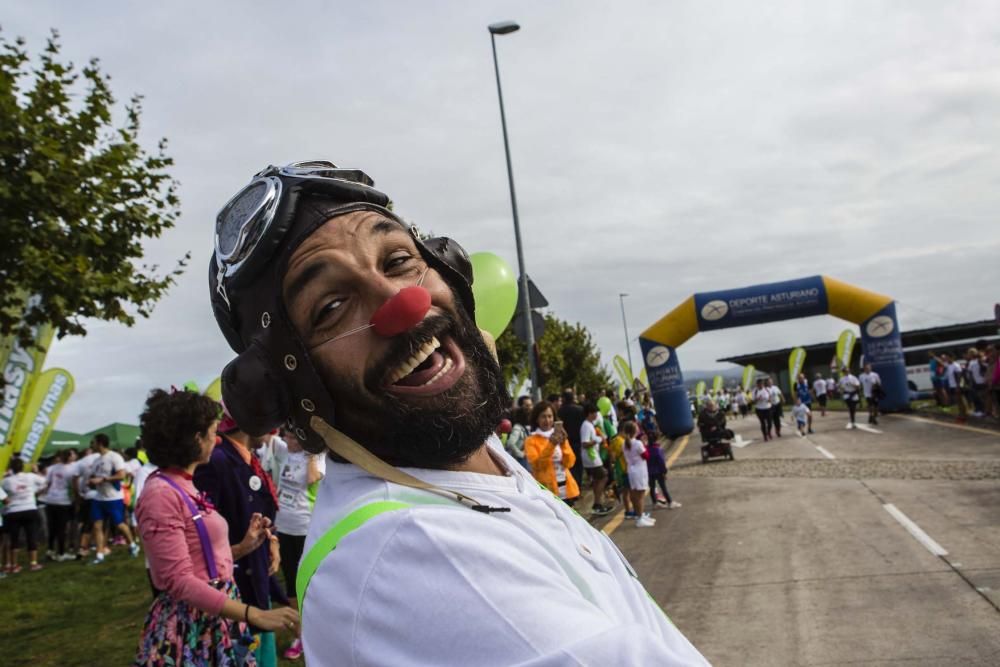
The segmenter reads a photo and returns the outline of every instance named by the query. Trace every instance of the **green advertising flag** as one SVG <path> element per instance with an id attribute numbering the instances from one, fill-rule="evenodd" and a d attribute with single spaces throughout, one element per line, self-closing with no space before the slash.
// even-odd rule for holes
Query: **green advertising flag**
<path id="1" fill-rule="evenodd" d="M 42 324 L 31 328 L 35 343 L 31 348 L 25 349 L 15 340 L 11 346 L 3 367 L 3 374 L 5 382 L 0 400 L 0 471 L 5 471 L 13 451 L 15 442 L 13 437 L 22 418 L 33 385 L 40 373 L 48 347 L 53 337 L 54 331 L 50 324 Z"/>
<path id="2" fill-rule="evenodd" d="M 626 389 L 625 385 L 623 384 L 619 384 L 618 389 L 618 394 L 619 400 L 623 400 L 624 398 L 624 393 Z"/>
<path id="3" fill-rule="evenodd" d="M 630 389 L 634 388 L 634 377 L 631 369 L 628 364 L 620 355 L 616 355 L 613 360 L 613 365 L 623 385 Z"/>
<path id="4" fill-rule="evenodd" d="M 850 366 L 853 351 L 856 341 L 856 334 L 850 329 L 845 329 L 840 335 L 837 341 L 836 348 L 836 358 L 839 366 L 838 371 Z"/>
<path id="5" fill-rule="evenodd" d="M 722 375 L 714 375 L 712 383 L 712 390 L 715 395 L 718 395 L 721 391 L 724 381 Z"/>
<path id="6" fill-rule="evenodd" d="M 698 382 L 695 386 L 695 394 L 696 404 L 699 408 L 705 396 L 706 384 L 704 380 Z"/>
<path id="7" fill-rule="evenodd" d="M 744 392 L 749 391 L 751 384 L 753 381 L 755 373 L 755 365 L 751 364 L 744 367 L 741 386 Z"/>
<path id="8" fill-rule="evenodd" d="M 18 446 L 18 455 L 26 462 L 33 462 L 38 459 L 64 405 L 74 391 L 75 385 L 72 375 L 64 369 L 54 368 L 41 373 L 34 383 L 27 401 L 25 410 L 12 439 Z"/>
<path id="9" fill-rule="evenodd" d="M 221 401 L 222 396 L 221 387 L 221 377 L 218 377 L 212 381 L 204 391 L 204 395 L 211 398 L 217 402 Z"/>
<path id="10" fill-rule="evenodd" d="M 805 349 L 801 347 L 796 347 L 791 351 L 789 358 L 789 378 L 791 394 L 794 395 L 798 376 L 802 371 L 806 355 Z"/>

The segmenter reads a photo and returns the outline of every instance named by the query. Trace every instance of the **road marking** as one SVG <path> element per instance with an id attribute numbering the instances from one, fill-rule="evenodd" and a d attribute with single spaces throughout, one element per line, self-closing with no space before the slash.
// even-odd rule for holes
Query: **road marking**
<path id="1" fill-rule="evenodd" d="M 685 435 L 680 440 L 674 452 L 672 452 L 666 462 L 668 468 L 671 467 L 686 447 L 689 441 L 689 436 Z"/>
<path id="2" fill-rule="evenodd" d="M 886 510 L 898 522 L 916 539 L 929 551 L 936 556 L 947 556 L 948 552 L 928 535 L 914 522 L 910 519 L 893 504 L 890 503 L 882 505 Z"/>
<path id="3" fill-rule="evenodd" d="M 817 445 L 816 448 L 822 455 L 829 459 L 834 460 L 836 457 L 822 446 Z"/>
<path id="4" fill-rule="evenodd" d="M 622 509 L 602 528 L 602 532 L 610 536 L 624 521 L 624 509 Z"/>
<path id="5" fill-rule="evenodd" d="M 939 420 L 911 415 L 895 414 L 890 414 L 886 416 L 902 419 L 932 424 L 948 428 L 958 429 L 973 432 L 994 436 L 1000 436 L 1000 432 L 993 430 L 971 426 L 961 424 L 945 422 Z"/>
<path id="6" fill-rule="evenodd" d="M 857 424 L 857 428 L 871 433 L 877 434 L 881 434 L 883 432 L 870 426 L 863 424 Z"/>

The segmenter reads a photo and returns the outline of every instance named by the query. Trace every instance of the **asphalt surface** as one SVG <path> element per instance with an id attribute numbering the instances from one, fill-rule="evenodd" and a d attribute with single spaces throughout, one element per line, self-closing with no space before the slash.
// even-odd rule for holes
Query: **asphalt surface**
<path id="1" fill-rule="evenodd" d="M 755 418 L 729 423 L 748 445 L 735 449 L 736 461 L 700 462 L 700 439 L 693 435 L 676 458 L 667 483 L 680 509 L 655 511 L 656 527 L 641 529 L 615 515 L 600 522 L 631 561 L 649 592 L 690 640 L 716 665 L 917 665 L 921 666 L 1000 665 L 1000 433 L 966 429 L 899 416 L 884 416 L 875 431 L 846 430 L 846 413 L 815 418 L 814 435 L 799 437 L 786 425 L 783 438 L 763 443 Z"/>

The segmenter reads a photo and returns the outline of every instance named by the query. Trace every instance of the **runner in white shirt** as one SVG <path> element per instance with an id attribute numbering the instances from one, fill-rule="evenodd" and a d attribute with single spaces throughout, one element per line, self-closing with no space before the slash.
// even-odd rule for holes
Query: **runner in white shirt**
<path id="1" fill-rule="evenodd" d="M 861 384 L 857 377 L 853 375 L 849 368 L 844 367 L 838 386 L 839 391 L 848 408 L 850 419 L 849 427 L 853 429 L 857 429 L 856 420 L 856 411 L 860 398 Z"/>
<path id="2" fill-rule="evenodd" d="M 770 377 L 765 378 L 765 387 L 769 391 L 772 415 L 772 424 L 777 437 L 781 437 L 781 430 L 783 415 L 783 395 L 779 387 L 773 383 Z"/>
<path id="3" fill-rule="evenodd" d="M 121 487 L 126 473 L 125 461 L 119 453 L 110 449 L 110 440 L 106 434 L 100 433 L 93 438 L 99 456 L 92 466 L 89 484 L 97 490 L 97 496 L 91 503 L 91 518 L 93 522 L 93 533 L 96 550 L 96 558 L 90 563 L 95 565 L 103 563 L 106 555 L 106 538 L 103 520 L 108 519 L 115 528 L 128 542 L 130 554 L 133 558 L 138 556 L 139 548 L 126 521 L 125 513 L 124 494 Z"/>
<path id="4" fill-rule="evenodd" d="M 79 541 L 77 555 L 77 559 L 88 557 L 93 529 L 93 522 L 91 518 L 91 504 L 97 496 L 97 490 L 89 485 L 89 481 L 94 465 L 100 457 L 99 453 L 93 452 L 82 457 L 74 463 L 71 474 L 73 481 L 73 488 L 77 496 L 76 500 L 77 508 L 77 525 L 79 532 Z"/>
<path id="5" fill-rule="evenodd" d="M 636 423 L 631 421 L 624 424 L 622 433 L 625 440 L 622 452 L 628 467 L 628 478 L 630 490 L 630 498 L 633 509 L 637 515 L 636 526 L 642 528 L 655 526 L 655 521 L 648 512 L 644 512 L 644 505 L 646 493 L 649 489 L 649 478 L 647 466 L 645 462 L 648 456 L 644 443 L 638 439 L 638 429 Z"/>
<path id="6" fill-rule="evenodd" d="M 825 416 L 829 390 L 827 380 L 823 378 L 821 373 L 817 372 L 815 378 L 813 385 L 813 392 L 820 407 L 821 411 L 821 416 Z"/>
<path id="7" fill-rule="evenodd" d="M 319 483 L 326 474 L 326 456 L 316 455 L 304 451 L 294 433 L 286 430 L 281 438 L 275 437 L 272 441 L 271 451 L 278 474 L 276 478 L 279 506 L 275 521 L 275 527 L 278 534 L 281 566 L 285 582 L 285 588 L 292 607 L 297 607 L 296 579 Z M 297 637 L 284 653 L 284 658 L 294 660 L 302 656 L 301 639 Z"/>
<path id="8" fill-rule="evenodd" d="M 604 438 L 599 434 L 595 425 L 600 417 L 599 411 L 596 405 L 587 403 L 584 407 L 585 418 L 580 428 L 581 457 L 583 465 L 592 488 L 593 498 L 592 514 L 598 516 L 607 515 L 614 508 L 603 504 L 604 492 L 607 482 L 607 471 L 603 464 L 600 451 Z"/>
<path id="9" fill-rule="evenodd" d="M 808 406 L 803 403 L 800 398 L 796 396 L 794 404 L 791 411 L 796 423 L 798 435 L 801 437 L 805 436 L 808 423 L 808 419 L 811 411 Z"/>
<path id="10" fill-rule="evenodd" d="M 284 169 L 269 168 L 227 203 L 217 218 L 218 249 L 209 276 L 213 312 L 238 357 L 222 372 L 225 403 L 243 429 L 259 435 L 290 421 L 304 448 L 316 454 L 331 449 L 340 463 L 329 462 L 316 501 L 297 581 L 306 665 L 550 666 L 572 664 L 643 665 L 704 665 L 708 663 L 659 610 L 613 543 L 539 483 L 504 451 L 486 442 L 509 407 L 510 397 L 488 335 L 476 328 L 468 257 L 453 239 L 422 240 L 385 207 L 390 201 L 362 173 L 312 161 Z M 261 185 L 273 186 L 274 207 L 261 206 Z M 239 235 L 251 223 L 261 235 Z"/>
<path id="11" fill-rule="evenodd" d="M 863 368 L 863 372 L 859 377 L 867 408 L 869 412 L 868 423 L 878 425 L 878 405 L 879 399 L 882 389 L 880 376 L 872 370 L 871 365 L 866 363 Z"/>
<path id="12" fill-rule="evenodd" d="M 72 501 L 72 480 L 74 464 L 69 462 L 69 451 L 61 451 L 57 457 L 56 462 L 49 466 L 46 472 L 47 493 L 44 497 L 48 536 L 48 546 L 47 557 L 51 560 L 71 560 L 75 557 L 66 551 L 67 531 L 73 514 Z"/>
<path id="13" fill-rule="evenodd" d="M 837 384 L 831 372 L 831 377 L 827 378 L 826 383 L 827 394 L 829 397 L 833 397 Z"/>
<path id="14" fill-rule="evenodd" d="M 16 456 L 10 460 L 9 467 L 13 474 L 7 475 L 0 484 L 7 495 L 4 510 L 5 531 L 10 541 L 7 561 L 4 565 L 4 571 L 8 573 L 17 573 L 22 569 L 17 560 L 20 546 L 20 534 L 25 535 L 31 570 L 38 570 L 43 567 L 38 562 L 37 528 L 39 521 L 39 515 L 36 494 L 44 489 L 46 485 L 45 478 L 35 473 L 25 471 L 25 462 Z"/>
<path id="15" fill-rule="evenodd" d="M 763 438 L 766 442 L 771 439 L 772 421 L 772 414 L 771 393 L 764 383 L 764 379 L 758 379 L 752 394 L 752 399 L 754 404 L 755 412 L 759 420 Z"/>

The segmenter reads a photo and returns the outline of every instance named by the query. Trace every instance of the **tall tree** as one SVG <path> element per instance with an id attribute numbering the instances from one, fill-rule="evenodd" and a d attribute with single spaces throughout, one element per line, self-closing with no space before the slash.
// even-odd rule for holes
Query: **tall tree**
<path id="1" fill-rule="evenodd" d="M 50 322 L 61 336 L 87 334 L 84 319 L 90 317 L 132 325 L 138 316 L 147 317 L 187 264 L 189 252 L 167 273 L 142 263 L 144 241 L 155 238 L 174 225 L 178 215 L 177 183 L 166 171 L 174 162 L 166 154 L 166 140 L 161 138 L 154 152 L 146 152 L 138 142 L 142 97 L 134 95 L 124 109 L 123 123 L 115 124 L 112 119 L 115 103 L 109 82 L 95 58 L 81 69 L 60 59 L 59 36 L 54 30 L 34 65 L 22 39 L 9 40 L 0 35 L 0 337 L 14 334 L 27 346 L 32 325 Z M 28 295 L 40 296 L 40 304 L 26 313 L 24 305 Z"/>
<path id="2" fill-rule="evenodd" d="M 590 396 L 596 396 L 598 391 L 612 384 L 611 374 L 601 365 L 600 353 L 589 331 L 579 323 L 571 324 L 548 313 L 545 317 L 545 332 L 538 342 L 541 370 L 542 395 L 560 393 L 564 388 L 571 387 Z M 513 333 L 512 327 L 508 327 L 497 341 L 498 355 L 506 380 L 510 383 L 512 379 L 526 377 L 528 364 L 527 348 Z"/>

